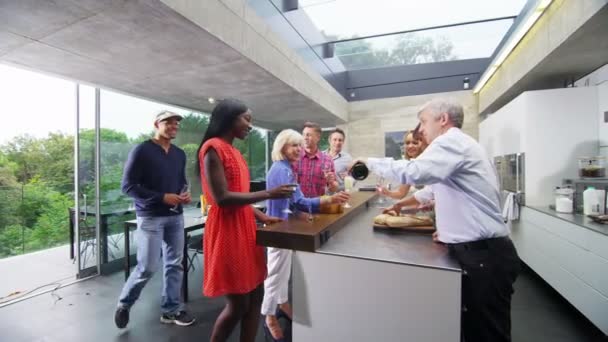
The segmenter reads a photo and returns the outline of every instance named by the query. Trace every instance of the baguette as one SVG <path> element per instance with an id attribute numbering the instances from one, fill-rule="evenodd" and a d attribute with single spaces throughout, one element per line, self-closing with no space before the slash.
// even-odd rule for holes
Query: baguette
<path id="1" fill-rule="evenodd" d="M 429 217 L 425 216 L 405 215 L 400 216 L 391 216 L 387 217 L 385 221 L 387 226 L 392 227 L 406 227 L 427 226 L 433 226 L 433 220 Z"/>

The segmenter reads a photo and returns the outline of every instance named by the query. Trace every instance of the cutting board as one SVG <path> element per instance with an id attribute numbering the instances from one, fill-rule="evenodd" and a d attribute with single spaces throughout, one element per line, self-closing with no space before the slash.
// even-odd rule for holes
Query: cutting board
<path id="1" fill-rule="evenodd" d="M 431 233 L 435 232 L 435 227 L 433 226 L 419 226 L 397 227 L 390 227 L 386 225 L 382 225 L 374 224 L 373 226 L 374 230 L 385 231 L 403 231 L 410 232 L 427 233 Z"/>

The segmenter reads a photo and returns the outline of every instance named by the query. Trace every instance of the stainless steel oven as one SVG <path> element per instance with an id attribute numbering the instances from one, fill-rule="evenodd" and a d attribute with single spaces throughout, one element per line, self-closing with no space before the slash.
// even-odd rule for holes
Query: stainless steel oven
<path id="1" fill-rule="evenodd" d="M 498 175 L 499 189 L 503 195 L 506 192 L 511 192 L 515 194 L 517 203 L 520 205 L 525 205 L 525 153 L 519 153 L 515 154 L 510 154 L 494 157 L 494 164 Z"/>

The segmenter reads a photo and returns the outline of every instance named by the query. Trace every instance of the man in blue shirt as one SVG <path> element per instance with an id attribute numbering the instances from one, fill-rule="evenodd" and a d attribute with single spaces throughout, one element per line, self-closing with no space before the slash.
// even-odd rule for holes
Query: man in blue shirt
<path id="1" fill-rule="evenodd" d="M 184 241 L 184 221 L 182 213 L 182 205 L 192 202 L 188 190 L 185 174 L 186 156 L 183 150 L 172 144 L 171 140 L 176 137 L 181 116 L 173 112 L 163 111 L 156 116 L 154 123 L 156 131 L 154 138 L 141 143 L 132 150 L 125 165 L 122 183 L 123 192 L 134 199 L 137 219 L 136 239 L 138 264 L 123 287 L 115 314 L 115 322 L 118 328 L 124 328 L 128 324 L 130 308 L 139 297 L 143 288 L 160 266 L 161 250 L 164 266 L 164 281 L 161 302 L 161 322 L 183 326 L 191 325 L 196 320 L 185 311 L 180 295 L 184 270 L 182 264 Z"/>

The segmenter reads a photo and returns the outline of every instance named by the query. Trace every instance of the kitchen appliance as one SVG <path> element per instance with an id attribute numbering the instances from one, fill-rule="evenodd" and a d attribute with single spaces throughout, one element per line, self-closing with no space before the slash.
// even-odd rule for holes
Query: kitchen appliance
<path id="1" fill-rule="evenodd" d="M 588 187 L 583 193 L 583 211 L 584 215 L 600 215 L 600 202 L 598 199 L 598 193 L 594 187 Z"/>
<path id="2" fill-rule="evenodd" d="M 579 177 L 584 178 L 606 178 L 606 158 L 602 156 L 596 156 L 594 157 L 582 157 L 578 159 L 578 163 Z"/>
<path id="3" fill-rule="evenodd" d="M 516 205 L 521 206 L 525 204 L 525 153 L 517 153 L 494 157 L 494 163 L 497 173 L 499 185 L 499 189 L 501 192 L 501 200 L 503 201 L 509 193 L 513 193 Z"/>
<path id="4" fill-rule="evenodd" d="M 569 185 L 574 189 L 574 212 L 581 214 L 583 213 L 583 192 L 589 187 L 593 187 L 597 190 L 603 190 L 604 194 L 608 188 L 608 179 L 592 178 L 587 178 L 583 179 L 564 179 L 562 183 L 564 186 Z M 600 214 L 604 214 L 607 208 L 603 207 L 600 210 Z M 603 202 L 607 203 L 605 198 L 602 200 L 604 201 L 600 200 L 600 204 Z"/>
<path id="5" fill-rule="evenodd" d="M 573 213 L 574 209 L 574 189 L 567 187 L 561 188 L 557 187 L 555 191 L 555 210 L 560 213 Z"/>

